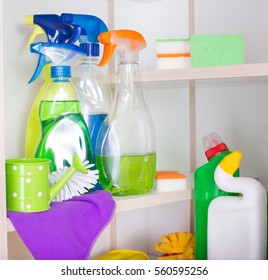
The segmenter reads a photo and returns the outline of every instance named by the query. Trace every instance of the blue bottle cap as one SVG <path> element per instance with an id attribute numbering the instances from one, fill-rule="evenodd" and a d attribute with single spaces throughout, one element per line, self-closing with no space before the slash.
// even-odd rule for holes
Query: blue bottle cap
<path id="1" fill-rule="evenodd" d="M 66 66 L 52 66 L 51 69 L 51 77 L 52 79 L 57 78 L 71 78 L 71 68 L 72 67 L 64 65 Z"/>
<path id="2" fill-rule="evenodd" d="M 87 56 L 99 56 L 99 44 L 97 43 L 81 43 L 80 45 L 81 49 L 85 52 Z"/>

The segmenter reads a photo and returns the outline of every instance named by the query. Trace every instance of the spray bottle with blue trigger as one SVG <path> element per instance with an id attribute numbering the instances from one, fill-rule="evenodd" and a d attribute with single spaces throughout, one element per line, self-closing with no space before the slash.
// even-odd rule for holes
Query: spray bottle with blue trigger
<path id="1" fill-rule="evenodd" d="M 35 157 L 40 158 L 47 158 L 51 160 L 50 168 L 50 172 L 57 171 L 72 165 L 73 155 L 77 154 L 81 161 L 85 162 L 87 161 L 92 163 L 93 159 L 91 143 L 86 124 L 81 113 L 79 101 L 77 99 L 77 91 L 71 81 L 71 68 L 68 62 L 76 55 L 85 55 L 83 51 L 76 45 L 70 44 L 37 43 L 31 45 L 31 52 L 39 54 L 39 63 L 33 76 L 31 82 L 35 80 L 41 72 L 45 64 L 52 63 L 51 70 L 51 82 L 45 90 L 40 104 L 39 113 L 42 129 L 42 136 L 36 152 Z M 77 195 L 87 191 L 79 188 L 78 183 L 73 186 Z M 68 196 L 64 193 L 64 199 L 73 196 L 73 192 Z M 58 196 L 62 196 L 61 191 Z M 66 191 L 65 187 L 62 191 Z"/>
<path id="2" fill-rule="evenodd" d="M 74 43 L 78 38 L 81 32 L 81 28 L 78 26 L 71 26 L 67 24 L 61 23 L 59 15 L 51 14 L 39 14 L 35 15 L 31 15 L 25 16 L 25 24 L 29 26 L 34 25 L 34 29 L 28 41 L 27 46 L 27 50 L 33 42 L 37 36 L 42 35 L 46 35 L 48 42 L 55 43 Z M 48 85 L 51 81 L 50 76 L 50 64 L 47 64 L 44 68 L 43 77 L 44 83 L 40 90 L 36 96 L 29 115 L 27 124 L 25 148 L 26 157 L 34 157 L 38 143 L 39 143 L 41 135 L 41 127 L 38 112 L 42 95 L 44 91 Z"/>
<path id="3" fill-rule="evenodd" d="M 108 31 L 106 24 L 99 18 L 93 15 L 63 13 L 61 16 L 62 23 L 79 25 L 82 29 L 79 39 L 79 46 L 85 51 L 86 55 L 78 57 L 78 62 L 73 69 L 73 78 L 72 80 L 79 92 L 79 99 L 82 113 L 87 124 L 92 144 L 94 159 L 95 163 L 95 150 L 97 137 L 101 124 L 109 112 L 112 102 L 112 98 L 111 89 L 109 83 L 105 82 L 103 73 L 101 67 L 98 67 L 100 51 L 100 45 L 98 39 L 98 34 Z"/>

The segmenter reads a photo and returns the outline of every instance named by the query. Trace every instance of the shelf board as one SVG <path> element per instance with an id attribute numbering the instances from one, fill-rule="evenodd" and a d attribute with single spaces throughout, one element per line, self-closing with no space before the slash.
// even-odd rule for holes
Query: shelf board
<path id="1" fill-rule="evenodd" d="M 142 71 L 136 73 L 136 80 L 140 82 L 151 82 L 178 81 L 205 80 L 210 79 L 222 79 L 243 78 L 264 77 L 268 77 L 268 63 L 256 63 L 254 64 L 245 64 L 222 66 L 216 66 L 197 68 L 188 68 L 180 69 L 164 70 Z"/>
<path id="2" fill-rule="evenodd" d="M 135 210 L 145 208 L 156 206 L 165 205 L 171 203 L 188 200 L 192 199 L 193 188 L 186 187 L 188 188 L 182 190 L 169 192 L 158 192 L 155 190 L 148 194 L 142 195 L 131 196 L 123 197 L 114 197 L 114 198 L 116 202 L 116 213 L 118 213 Z"/>
<path id="3" fill-rule="evenodd" d="M 158 192 L 154 190 L 150 194 L 132 196 L 118 197 L 114 197 L 116 204 L 116 213 L 124 212 L 134 210 L 150 207 L 168 204 L 192 199 L 192 188 L 188 187 L 182 190 L 170 192 Z M 7 232 L 15 231 L 15 229 L 11 222 L 7 217 Z"/>

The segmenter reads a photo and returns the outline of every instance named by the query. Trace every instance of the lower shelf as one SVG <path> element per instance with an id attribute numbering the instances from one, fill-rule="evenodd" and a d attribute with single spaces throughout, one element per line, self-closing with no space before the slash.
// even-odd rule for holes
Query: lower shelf
<path id="1" fill-rule="evenodd" d="M 183 201 L 187 200 L 191 200 L 193 195 L 193 188 L 188 187 L 182 190 L 169 192 L 158 192 L 154 190 L 150 193 L 145 195 L 141 195 L 121 197 L 114 197 L 116 204 L 116 213 L 118 213 L 135 210 L 145 208 L 162 205 Z M 7 232 L 11 232 L 16 230 L 15 229 L 10 221 L 7 217 Z"/>
<path id="2" fill-rule="evenodd" d="M 116 202 L 116 213 L 118 213 L 135 210 L 145 208 L 162 205 L 168 204 L 176 202 L 188 200 L 192 199 L 192 191 L 194 191 L 190 188 L 187 188 L 182 190 L 169 192 L 158 192 L 154 190 L 150 193 L 145 195 L 141 195 L 124 197 L 113 197 Z"/>

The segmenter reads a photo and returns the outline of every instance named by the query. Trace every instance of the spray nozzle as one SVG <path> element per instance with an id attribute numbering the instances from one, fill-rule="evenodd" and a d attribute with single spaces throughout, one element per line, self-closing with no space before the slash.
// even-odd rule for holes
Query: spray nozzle
<path id="1" fill-rule="evenodd" d="M 65 43 L 58 43 L 60 44 L 52 43 L 45 43 L 43 42 L 41 43 L 30 44 L 30 51 L 33 53 L 39 54 L 39 58 L 37 66 L 35 71 L 32 77 L 29 82 L 30 83 L 36 80 L 40 74 L 42 70 L 45 65 L 50 63 L 54 66 L 57 66 L 60 73 L 66 77 L 70 77 L 70 67 L 68 63 L 76 54 L 85 55 L 84 51 L 79 47 L 73 44 Z M 55 68 L 50 70 L 56 75 Z"/>
<path id="2" fill-rule="evenodd" d="M 98 35 L 104 32 L 108 31 L 108 29 L 105 23 L 99 18 L 93 15 L 63 13 L 60 18 L 62 23 L 81 26 L 80 27 L 82 28 L 79 38 L 80 47 L 86 52 L 87 56 L 99 56 L 99 48 Z"/>
<path id="3" fill-rule="evenodd" d="M 72 26 L 61 22 L 60 20 L 60 16 L 55 14 L 40 14 L 36 15 L 31 15 L 25 16 L 25 25 L 34 25 L 34 29 L 29 39 L 27 45 L 27 49 L 34 42 L 35 38 L 39 35 L 46 35 L 48 42 L 55 43 L 65 43 L 63 42 L 73 43 L 77 41 L 80 35 L 81 31 L 81 27 L 77 25 Z"/>
<path id="4" fill-rule="evenodd" d="M 99 35 L 98 39 L 104 46 L 104 51 L 102 59 L 99 64 L 101 66 L 107 64 L 111 58 L 115 50 L 115 48 L 120 55 L 121 62 L 137 62 L 137 56 L 140 50 L 146 47 L 146 42 L 143 36 L 139 32 L 132 30 L 113 30 L 111 31 L 105 32 Z"/>

